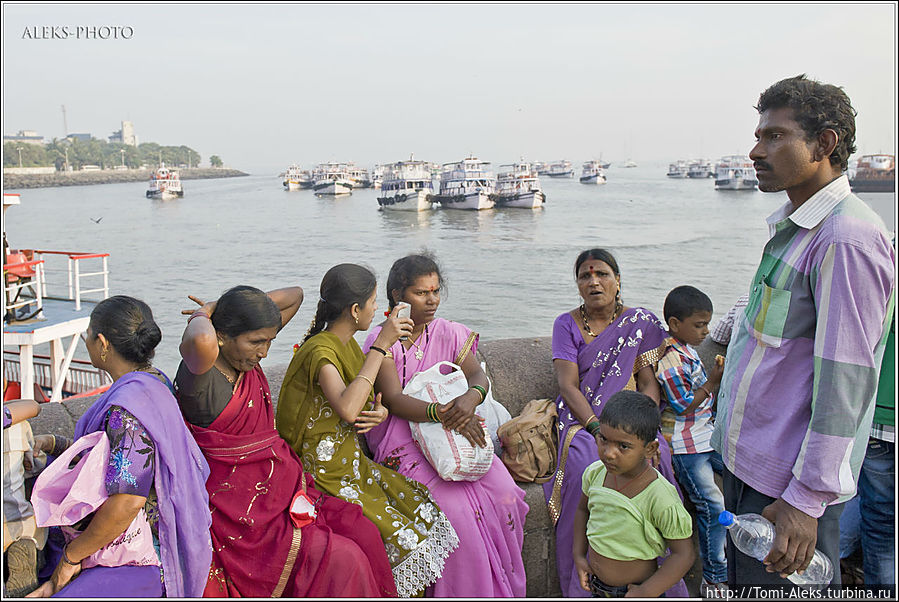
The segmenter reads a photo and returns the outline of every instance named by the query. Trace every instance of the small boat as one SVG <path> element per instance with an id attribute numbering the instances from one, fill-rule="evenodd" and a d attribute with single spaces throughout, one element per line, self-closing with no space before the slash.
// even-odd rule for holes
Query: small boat
<path id="1" fill-rule="evenodd" d="M 579 181 L 584 184 L 605 184 L 607 180 L 604 172 L 604 168 L 600 160 L 591 160 L 584 163 L 582 167 L 582 172 Z"/>
<path id="2" fill-rule="evenodd" d="M 151 174 L 151 178 L 149 182 L 149 187 L 146 193 L 146 198 L 160 198 L 163 200 L 169 200 L 183 196 L 183 190 L 178 172 L 169 169 L 163 164 Z"/>
<path id="3" fill-rule="evenodd" d="M 505 207 L 526 208 L 530 209 L 542 207 L 545 202 L 545 194 L 542 190 L 537 171 L 528 163 L 522 160 L 517 163 L 499 166 L 511 168 L 498 174 L 495 197 L 496 207 Z"/>
<path id="4" fill-rule="evenodd" d="M 632 159 L 628 158 L 621 167 L 626 168 L 633 168 L 637 167 L 637 163 L 632 160 Z"/>
<path id="5" fill-rule="evenodd" d="M 539 176 L 548 175 L 549 165 L 544 162 L 534 162 L 533 167 Z"/>
<path id="6" fill-rule="evenodd" d="M 382 185 L 383 178 L 385 166 L 379 164 L 374 166 L 372 170 L 372 177 L 371 181 L 373 189 L 380 189 Z"/>
<path id="7" fill-rule="evenodd" d="M 358 167 L 351 162 L 348 166 L 349 177 L 353 184 L 353 188 L 368 188 L 372 187 L 372 181 L 367 169 Z"/>
<path id="8" fill-rule="evenodd" d="M 350 177 L 348 164 L 344 163 L 330 162 L 321 164 L 317 167 L 313 174 L 314 180 L 313 189 L 316 195 L 340 195 L 351 194 L 354 187 L 354 183 Z"/>
<path id="9" fill-rule="evenodd" d="M 714 170 L 710 161 L 703 159 L 698 159 L 700 160 L 691 161 L 688 168 L 687 177 L 692 178 L 708 178 L 714 176 Z"/>
<path id="10" fill-rule="evenodd" d="M 895 192 L 895 155 L 873 154 L 871 155 L 864 155 L 858 159 L 854 174 L 850 173 L 850 185 L 853 192 Z"/>
<path id="11" fill-rule="evenodd" d="M 284 179 L 282 183 L 285 188 L 290 191 L 295 191 L 301 189 L 307 189 L 312 188 L 314 183 L 311 173 L 307 170 L 302 170 L 298 165 L 294 164 L 289 166 L 286 172 L 282 175 Z"/>
<path id="12" fill-rule="evenodd" d="M 452 209 L 485 210 L 493 208 L 496 202 L 492 196 L 495 192 L 496 178 L 489 169 L 490 162 L 483 161 L 474 156 L 470 156 L 458 162 L 444 164 L 443 169 L 440 174 L 439 192 L 434 198 L 442 207 Z"/>
<path id="13" fill-rule="evenodd" d="M 571 162 L 567 160 L 562 160 L 551 163 L 546 174 L 550 177 L 557 178 L 570 178 L 574 176 L 574 171 Z"/>
<path id="14" fill-rule="evenodd" d="M 716 166 L 715 181 L 715 188 L 718 190 L 753 190 L 757 188 L 758 184 L 753 163 L 747 156 L 735 155 L 722 157 Z"/>
<path id="15" fill-rule="evenodd" d="M 687 177 L 689 172 L 689 163 L 684 160 L 679 160 L 674 163 L 669 164 L 668 171 L 666 175 L 671 178 L 677 178 L 682 179 Z"/>
<path id="16" fill-rule="evenodd" d="M 433 183 L 429 163 L 424 161 L 416 161 L 411 155 L 409 161 L 401 161 L 382 167 L 383 178 L 380 186 L 381 194 L 377 199 L 380 209 L 395 211 L 424 211 L 433 209 Z"/>

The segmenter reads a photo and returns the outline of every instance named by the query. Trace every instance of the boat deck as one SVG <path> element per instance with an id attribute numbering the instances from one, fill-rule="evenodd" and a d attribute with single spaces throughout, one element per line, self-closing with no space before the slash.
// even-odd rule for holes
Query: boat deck
<path id="1" fill-rule="evenodd" d="M 52 297 L 43 297 L 43 320 L 35 319 L 19 322 L 8 323 L 4 322 L 3 328 L 4 338 L 4 344 L 21 344 L 27 342 L 37 343 L 68 334 L 76 334 L 86 330 L 91 312 L 98 302 L 94 301 L 82 300 L 80 309 L 76 310 L 74 300 L 56 298 Z M 43 332 L 50 333 L 49 337 L 41 336 Z"/>

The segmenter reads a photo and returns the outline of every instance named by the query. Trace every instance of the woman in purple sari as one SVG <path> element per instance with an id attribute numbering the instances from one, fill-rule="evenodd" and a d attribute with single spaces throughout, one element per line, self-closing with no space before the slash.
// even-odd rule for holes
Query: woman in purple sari
<path id="1" fill-rule="evenodd" d="M 114 296 L 99 303 L 92 312 L 85 343 L 93 365 L 109 373 L 115 382 L 79 419 L 75 428 L 75 439 L 103 429 L 110 440 L 109 462 L 103 478 L 109 498 L 91 515 L 79 523 L 80 534 L 59 550 L 50 545 L 48 564 L 54 568 L 50 579 L 28 597 L 201 597 L 213 557 L 209 528 L 211 520 L 205 484 L 210 469 L 183 420 L 168 377 L 149 363 L 162 336 L 146 303 L 128 296 Z M 142 511 L 147 516 L 158 557 L 158 565 L 81 568 L 83 560 L 119 537 Z M 71 443 L 61 436 L 41 435 L 35 438 L 35 450 L 57 455 Z"/>
<path id="2" fill-rule="evenodd" d="M 474 409 L 485 398 L 489 381 L 475 358 L 478 336 L 462 324 L 434 317 L 439 305 L 442 280 L 438 266 L 431 256 L 411 255 L 394 262 L 387 280 L 387 295 L 391 310 L 400 300 L 410 304 L 414 329 L 407 341 L 398 341 L 385 351 L 392 362 L 382 362 L 375 385 L 391 415 L 365 435 L 375 460 L 427 486 L 457 533 L 460 545 L 446 560 L 441 578 L 427 590 L 426 595 L 436 597 L 525 597 L 526 579 L 522 557 L 523 527 L 528 508 L 524 501 L 524 493 L 516 484 L 499 458 L 495 456 L 488 472 L 477 481 L 443 481 L 412 439 L 409 423 L 440 420 L 447 429 L 455 429 L 476 445 L 486 446 L 485 432 Z M 403 395 L 402 389 L 416 373 L 427 369 L 442 361 L 459 364 L 471 388 L 464 394 L 429 414 L 429 403 Z M 374 328 L 365 341 L 364 351 L 371 350 L 380 329 Z"/>
<path id="3" fill-rule="evenodd" d="M 584 304 L 555 319 L 552 342 L 554 369 L 561 393 L 557 401 L 559 438 L 558 466 L 554 478 L 543 485 L 550 516 L 556 527 L 556 549 L 557 565 L 563 597 L 589 597 L 590 593 L 581 587 L 572 554 L 574 516 L 581 496 L 581 477 L 586 467 L 599 459 L 597 444 L 598 417 L 605 401 L 620 390 L 637 390 L 649 396 L 658 404 L 660 400 L 660 389 L 653 368 L 665 349 L 666 331 L 657 317 L 647 309 L 624 307 L 621 301 L 619 269 L 614 257 L 605 249 L 591 249 L 580 253 L 575 264 L 576 283 Z M 671 463 L 670 450 L 663 436 L 659 433 L 659 472 L 677 487 Z M 665 594 L 670 597 L 685 597 L 689 594 L 681 581 Z"/>

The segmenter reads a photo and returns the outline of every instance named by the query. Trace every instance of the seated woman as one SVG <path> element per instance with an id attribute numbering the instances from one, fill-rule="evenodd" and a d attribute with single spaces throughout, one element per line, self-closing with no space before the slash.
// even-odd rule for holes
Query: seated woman
<path id="1" fill-rule="evenodd" d="M 391 345 L 388 355 L 394 361 L 381 363 L 375 387 L 391 414 L 386 421 L 366 434 L 374 459 L 425 485 L 448 517 L 459 538 L 459 549 L 447 559 L 443 575 L 428 592 L 435 597 L 526 597 L 526 578 L 522 557 L 523 527 L 528 508 L 524 501 L 524 492 L 516 484 L 499 458 L 495 456 L 487 474 L 475 481 L 443 481 L 412 439 L 409 421 L 429 422 L 428 403 L 403 395 L 403 388 L 416 372 L 423 371 L 442 361 L 450 361 L 460 365 L 471 387 L 467 393 L 438 408 L 436 415 L 448 429 L 456 429 L 477 445 L 485 445 L 484 429 L 474 412 L 486 393 L 490 383 L 476 359 L 478 335 L 461 324 L 435 317 L 443 284 L 439 268 L 432 256 L 412 255 L 396 261 L 390 271 L 387 282 L 387 293 L 391 310 L 401 301 L 411 304 L 412 335 Z M 379 325 L 369 335 L 363 347 L 366 352 L 375 344 L 382 329 Z"/>
<path id="2" fill-rule="evenodd" d="M 362 453 L 357 436 L 383 421 L 388 415 L 378 396 L 373 398 L 372 389 L 386 351 L 401 336 L 408 336 L 412 327 L 411 319 L 397 319 L 395 310 L 389 317 L 366 358 L 353 337 L 356 332 L 368 330 L 376 311 L 376 279 L 368 269 L 354 264 L 340 264 L 330 269 L 321 281 L 321 293 L 312 327 L 291 361 L 280 392 L 276 419 L 279 432 L 300 456 L 322 490 L 361 506 L 363 512 L 379 529 L 392 567 L 399 597 L 408 597 L 420 594 L 440 577 L 446 559 L 459 543 L 455 531 L 424 486 L 372 461 Z"/>
<path id="3" fill-rule="evenodd" d="M 274 428 L 274 412 L 268 383 L 259 365 L 280 329 L 294 316 L 302 301 L 301 287 L 278 289 L 267 294 L 249 286 L 238 286 L 227 291 L 216 301 L 205 303 L 191 296 L 202 307 L 191 315 L 180 345 L 182 360 L 175 381 L 179 403 L 199 446 L 209 463 L 211 474 L 206 484 L 212 515 L 212 565 L 203 595 L 209 597 L 383 597 L 396 595 L 392 574 L 377 530 L 355 506 L 317 491 L 313 478 Z M 303 494 L 318 512 L 311 524 L 290 511 L 294 500 Z"/>
<path id="4" fill-rule="evenodd" d="M 581 587 L 572 554 L 572 542 L 574 518 L 580 501 L 582 476 L 586 467 L 598 460 L 599 415 L 606 400 L 620 390 L 636 390 L 645 394 L 659 404 L 661 392 L 655 376 L 655 366 L 665 349 L 666 331 L 657 317 L 647 309 L 624 307 L 621 300 L 619 268 L 615 258 L 605 249 L 591 249 L 581 253 L 575 263 L 576 284 L 583 302 L 579 307 L 559 315 L 554 324 L 552 342 L 554 368 L 560 391 L 558 400 L 559 436 L 558 466 L 554 478 L 543 485 L 550 516 L 556 527 L 556 547 L 557 565 L 563 595 L 567 597 L 590 596 Z M 660 431 L 658 436 L 659 448 L 658 471 L 677 488 L 671 463 L 670 448 Z M 686 587 L 681 581 L 667 592 L 668 596 L 687 597 Z"/>
<path id="5" fill-rule="evenodd" d="M 210 519 L 205 483 L 210 470 L 181 418 L 168 378 L 150 363 L 162 335 L 148 306 L 138 299 L 118 295 L 100 302 L 92 311 L 85 343 L 93 366 L 108 372 L 115 382 L 79 419 L 75 428 L 75 438 L 104 429 L 110 441 L 109 464 L 104 476 L 108 498 L 92 516 L 84 531 L 64 547 L 51 578 L 29 596 L 34 597 L 199 597 L 203 591 L 211 562 Z M 123 534 L 142 509 L 146 512 L 158 551 L 160 566 L 134 566 L 81 568 L 81 562 Z M 58 455 L 72 442 L 52 435 L 35 436 L 35 450 Z"/>

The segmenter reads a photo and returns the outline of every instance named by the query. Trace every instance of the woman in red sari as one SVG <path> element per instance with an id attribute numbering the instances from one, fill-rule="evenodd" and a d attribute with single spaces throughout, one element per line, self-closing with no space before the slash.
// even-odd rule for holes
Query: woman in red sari
<path id="1" fill-rule="evenodd" d="M 209 304 L 190 296 L 201 307 L 189 318 L 180 347 L 182 358 L 175 381 L 179 405 L 211 469 L 207 485 L 212 516 L 213 559 L 204 597 L 376 597 L 397 596 L 392 573 L 378 529 L 362 515 L 360 507 L 316 491 L 312 475 L 305 474 L 300 460 L 275 429 L 273 408 L 268 384 L 259 364 L 279 330 L 294 316 L 304 297 L 300 287 L 284 288 L 266 293 L 251 287 L 239 285 Z M 316 516 L 312 520 L 290 510 L 298 496 L 314 507 Z"/>

